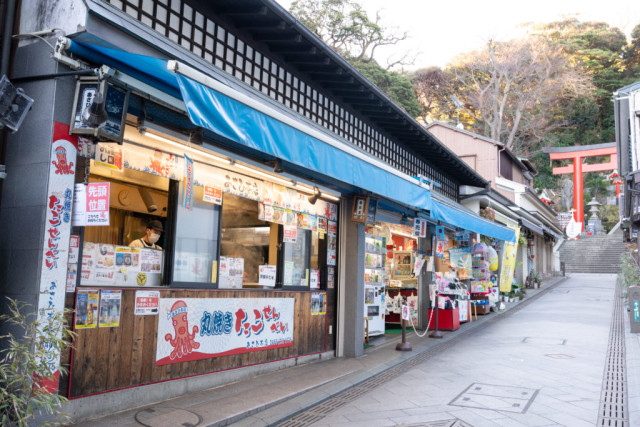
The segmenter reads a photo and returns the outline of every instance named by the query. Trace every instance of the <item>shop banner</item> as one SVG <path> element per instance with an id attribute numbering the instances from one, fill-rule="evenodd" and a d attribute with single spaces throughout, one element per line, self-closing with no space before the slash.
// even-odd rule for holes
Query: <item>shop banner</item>
<path id="1" fill-rule="evenodd" d="M 436 238 L 439 240 L 445 240 L 445 234 L 444 227 L 442 226 L 437 226 L 436 229 Z"/>
<path id="2" fill-rule="evenodd" d="M 191 210 L 193 207 L 193 188 L 194 182 L 193 178 L 194 172 L 194 165 L 192 160 L 184 153 L 185 166 L 185 170 L 183 178 L 183 193 L 182 206 L 187 210 Z"/>
<path id="3" fill-rule="evenodd" d="M 519 231 L 519 227 L 509 227 L 514 229 L 515 233 L 515 242 L 504 242 L 504 247 L 502 257 L 502 265 L 500 273 L 500 292 L 510 292 L 512 285 L 515 268 L 518 247 Z"/>
<path id="4" fill-rule="evenodd" d="M 427 227 L 427 223 L 426 219 L 420 218 L 415 218 L 414 220 L 413 235 L 415 237 L 425 238 L 426 236 Z"/>
<path id="5" fill-rule="evenodd" d="M 40 273 L 38 302 L 37 313 L 39 324 L 45 326 L 47 319 L 51 319 L 56 313 L 63 311 L 68 269 L 67 267 L 70 236 L 73 192 L 75 170 L 77 138 L 69 135 L 69 126 L 65 124 L 54 122 L 47 190 L 46 207 L 46 212 Z M 38 360 L 38 364 L 45 364 L 51 373 L 50 379 L 38 379 L 46 391 L 57 392 L 59 372 L 59 353 L 52 347 L 43 359 Z"/>
<path id="6" fill-rule="evenodd" d="M 163 365 L 286 347 L 293 346 L 294 298 L 185 298 L 181 299 L 169 298 L 161 298 L 159 307 L 156 361 L 156 365 Z"/>

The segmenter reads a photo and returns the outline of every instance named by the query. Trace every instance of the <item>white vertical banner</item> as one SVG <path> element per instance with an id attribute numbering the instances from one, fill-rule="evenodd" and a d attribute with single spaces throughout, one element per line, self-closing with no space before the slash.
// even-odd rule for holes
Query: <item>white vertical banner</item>
<path id="1" fill-rule="evenodd" d="M 66 285 L 67 267 L 69 247 L 76 157 L 77 151 L 76 147 L 77 141 L 76 137 L 69 135 L 69 126 L 65 124 L 54 122 L 53 139 L 51 150 L 51 160 L 47 192 L 45 229 L 41 271 L 40 276 L 40 288 L 37 313 L 39 321 L 53 317 L 55 313 L 63 310 Z M 53 376 L 47 379 L 40 378 L 41 385 L 51 392 L 57 392 L 59 373 L 58 369 L 60 354 L 52 348 L 44 359 L 38 362 L 47 365 Z"/>

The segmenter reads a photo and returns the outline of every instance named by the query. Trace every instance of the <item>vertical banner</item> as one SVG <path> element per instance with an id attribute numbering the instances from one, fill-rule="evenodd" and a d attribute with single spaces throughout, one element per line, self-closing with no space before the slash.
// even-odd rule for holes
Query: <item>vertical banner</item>
<path id="1" fill-rule="evenodd" d="M 192 160 L 184 153 L 185 169 L 183 179 L 183 196 L 182 205 L 186 210 L 191 210 L 193 206 L 193 186 L 194 164 Z"/>
<path id="2" fill-rule="evenodd" d="M 515 268 L 518 245 L 519 231 L 519 227 L 512 227 L 515 231 L 515 242 L 504 242 L 504 247 L 502 257 L 502 267 L 500 273 L 500 292 L 510 292 L 512 285 Z"/>
<path id="3" fill-rule="evenodd" d="M 77 138 L 69 135 L 69 126 L 65 124 L 54 122 L 46 203 L 46 214 L 44 230 L 44 240 L 39 286 L 38 308 L 37 312 L 38 320 L 42 322 L 53 317 L 55 313 L 63 310 L 67 275 L 67 267 L 71 224 L 72 204 L 77 146 Z M 60 354 L 54 350 L 52 345 L 52 350 L 38 363 L 47 365 L 52 377 L 45 379 L 40 379 L 42 387 L 51 392 L 57 392 L 59 373 L 58 369 Z"/>

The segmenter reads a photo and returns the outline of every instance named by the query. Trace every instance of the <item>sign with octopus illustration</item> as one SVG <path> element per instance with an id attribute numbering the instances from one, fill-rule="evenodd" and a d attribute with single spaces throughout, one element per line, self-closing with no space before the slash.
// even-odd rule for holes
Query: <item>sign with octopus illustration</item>
<path id="1" fill-rule="evenodd" d="M 293 346 L 293 328 L 294 298 L 235 299 L 234 298 L 160 298 L 156 358 L 156 365 L 163 365 L 230 355 Z"/>

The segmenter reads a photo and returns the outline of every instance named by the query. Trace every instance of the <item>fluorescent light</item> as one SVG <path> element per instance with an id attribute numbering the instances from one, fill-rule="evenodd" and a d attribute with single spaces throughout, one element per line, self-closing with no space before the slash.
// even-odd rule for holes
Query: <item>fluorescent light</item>
<path id="1" fill-rule="evenodd" d="M 196 154 L 204 156 L 216 161 L 228 164 L 233 162 L 229 159 L 214 155 L 207 152 L 195 149 L 187 145 L 180 143 L 174 141 L 167 138 L 148 131 L 149 130 L 144 129 L 140 129 L 139 132 L 143 135 L 178 148 L 189 151 Z"/>
<path id="2" fill-rule="evenodd" d="M 236 167 L 249 172 L 255 174 L 262 176 L 268 179 L 273 181 L 278 182 L 286 186 L 292 186 L 292 181 L 280 178 L 261 171 L 257 169 L 237 163 L 234 163 Z"/>

